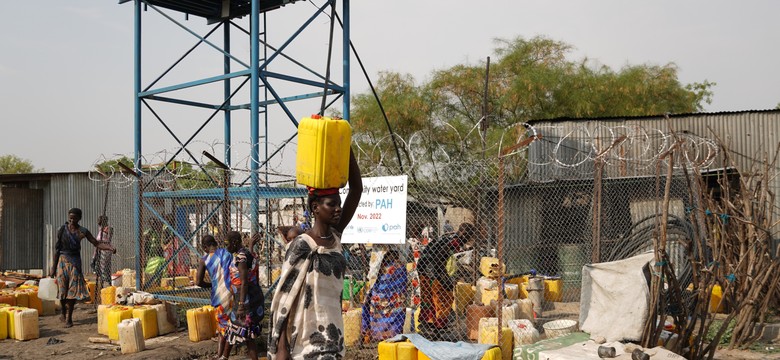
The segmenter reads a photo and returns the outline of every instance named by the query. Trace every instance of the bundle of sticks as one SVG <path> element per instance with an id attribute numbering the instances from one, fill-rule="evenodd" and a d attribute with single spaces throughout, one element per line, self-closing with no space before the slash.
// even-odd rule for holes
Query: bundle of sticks
<path id="1" fill-rule="evenodd" d="M 731 327 L 731 337 L 728 343 L 728 348 L 746 348 L 761 335 L 753 329 L 763 326 L 770 308 L 777 306 L 780 293 L 780 255 L 773 239 L 780 228 L 775 216 L 775 196 L 773 189 L 780 146 L 776 149 L 773 157 L 754 161 L 748 166 L 741 164 L 742 171 L 726 146 L 721 141 L 723 171 L 717 174 L 717 186 L 708 188 L 705 176 L 696 166 L 688 170 L 684 161 L 680 161 L 689 191 L 689 219 L 695 231 L 687 250 L 688 260 L 693 275 L 691 284 L 678 283 L 666 252 L 665 215 L 658 226 L 655 246 L 656 260 L 651 288 L 651 312 L 645 327 L 643 346 L 652 346 L 658 342 L 665 321 L 671 316 L 676 325 L 681 339 L 673 350 L 691 359 L 713 359 L 722 337 Z M 711 310 L 721 304 L 710 304 L 711 294 L 716 285 L 721 287 L 728 314 L 717 322 Z M 663 197 L 663 212 L 668 212 L 669 190 L 675 156 L 669 156 L 666 185 Z M 669 308 L 680 310 L 674 314 L 666 314 Z M 686 149 L 673 149 L 682 153 Z"/>

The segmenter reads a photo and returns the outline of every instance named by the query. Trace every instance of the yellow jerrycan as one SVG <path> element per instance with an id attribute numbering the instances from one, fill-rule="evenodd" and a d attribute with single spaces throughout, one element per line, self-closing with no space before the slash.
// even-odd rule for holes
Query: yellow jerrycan
<path id="1" fill-rule="evenodd" d="M 298 141 L 296 163 L 296 178 L 298 183 L 316 188 L 341 188 L 347 183 L 349 170 L 349 158 L 351 139 L 351 126 L 346 120 L 330 118 L 316 115 L 302 119 L 298 126 Z"/>

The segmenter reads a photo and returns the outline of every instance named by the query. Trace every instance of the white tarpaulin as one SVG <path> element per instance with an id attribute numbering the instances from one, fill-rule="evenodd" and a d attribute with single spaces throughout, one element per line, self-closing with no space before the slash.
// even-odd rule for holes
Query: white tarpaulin
<path id="1" fill-rule="evenodd" d="M 654 258 L 653 253 L 647 253 L 623 260 L 582 266 L 582 289 L 580 307 L 580 329 L 594 336 L 603 336 L 608 341 L 632 340 L 636 341 L 640 340 L 647 316 L 649 304 L 649 289 L 643 268 Z"/>

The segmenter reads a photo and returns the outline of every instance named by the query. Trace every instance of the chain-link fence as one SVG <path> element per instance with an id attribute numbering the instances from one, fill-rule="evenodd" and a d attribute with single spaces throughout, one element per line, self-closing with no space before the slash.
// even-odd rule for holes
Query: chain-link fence
<path id="1" fill-rule="evenodd" d="M 262 184 L 257 192 L 252 191 L 249 185 L 251 172 L 243 168 L 249 164 L 239 162 L 235 168 L 201 159 L 185 163 L 182 156 L 169 158 L 170 150 L 143 157 L 160 161 L 157 165 L 143 165 L 138 176 L 128 168 L 133 167 L 126 156 L 104 157 L 95 162 L 95 170 L 90 173 L 90 179 L 114 189 L 121 189 L 124 196 L 121 206 L 113 203 L 103 211 L 111 219 L 108 225 L 114 229 L 121 229 L 132 235 L 139 229 L 139 236 L 121 236 L 121 241 L 113 241 L 123 261 L 91 268 L 98 279 L 106 279 L 97 287 L 113 285 L 152 293 L 159 299 L 178 302 L 181 310 L 209 304 L 209 290 L 197 286 L 197 269 L 200 261 L 206 253 L 201 240 L 207 235 L 214 236 L 219 247 L 223 247 L 226 234 L 230 231 L 241 232 L 244 246 L 249 247 L 258 259 L 254 270 L 260 284 L 268 289 L 278 276 L 283 252 L 285 230 L 302 218 L 305 190 L 291 186 L 290 178 L 267 169 L 258 175 Z M 251 233 L 259 233 L 259 240 L 253 242 L 250 238 Z M 135 205 L 139 206 L 137 224 Z M 206 272 L 205 282 L 212 281 Z"/>
<path id="2" fill-rule="evenodd" d="M 670 131 L 627 126 L 567 129 L 562 127 L 535 128 L 524 123 L 515 142 L 469 155 L 470 161 L 454 156 L 449 143 L 428 147 L 431 160 L 438 155 L 438 163 L 423 161 L 414 139 L 429 138 L 424 134 L 415 134 L 407 141 L 396 137 L 405 154 L 413 154 L 404 171 L 396 166 L 387 166 L 394 158 L 386 154 L 374 160 L 379 165 L 369 171 L 374 175 L 407 173 L 410 177 L 406 245 L 373 247 L 365 293 L 357 293 L 352 316 L 345 316 L 346 333 L 352 332 L 353 345 L 370 352 L 377 342 L 402 332 L 416 332 L 435 340 L 495 342 L 498 319 L 518 335 L 523 320 L 529 320 L 544 337 L 544 323 L 560 319 L 578 320 L 583 265 L 623 259 L 653 250 L 660 220 L 670 156 L 676 159 L 669 191 L 668 255 L 681 283 L 690 283 L 691 272 L 687 257 L 694 237 L 687 215 L 692 207 L 683 169 L 708 169 L 718 157 L 719 149 L 714 141 L 686 134 L 673 135 Z M 374 144 L 364 154 L 381 154 L 382 144 Z M 399 281 L 398 268 L 408 281 Z"/>
<path id="3" fill-rule="evenodd" d="M 495 342 L 497 321 L 515 330 L 522 320 L 529 321 L 544 335 L 544 323 L 560 319 L 578 320 L 583 265 L 627 258 L 652 249 L 659 220 L 668 169 L 668 155 L 677 157 L 669 192 L 669 255 L 680 280 L 686 283 L 690 273 L 685 260 L 693 236 L 686 214 L 692 207 L 681 163 L 692 169 L 708 169 L 720 151 L 713 141 L 687 135 L 674 142 L 668 132 L 627 127 L 601 128 L 587 136 L 576 136 L 576 131 L 559 128 L 534 128 L 524 123 L 518 139 L 504 142 L 503 152 L 493 147 L 464 159 L 441 146 L 425 160 L 417 140 L 401 141 L 401 146 L 416 160 L 403 169 L 387 165 L 389 157 L 373 158 L 381 144 L 368 152 L 357 146 L 365 176 L 409 175 L 405 245 L 389 245 L 344 245 L 348 268 L 344 283 L 343 299 L 345 344 L 352 355 L 375 354 L 377 342 L 402 333 L 419 333 L 432 340 Z M 250 246 L 249 234 L 256 223 L 264 237 L 253 249 L 259 257 L 258 281 L 268 290 L 267 302 L 280 273 L 286 230 L 306 223 L 303 189 L 277 186 L 292 179 L 278 174 L 276 184 L 263 185 L 258 204 L 254 206 L 247 185 L 248 172 L 231 168 L 227 173 L 213 164 L 197 171 L 169 166 L 148 168 L 141 179 L 117 170 L 111 176 L 115 184 L 142 184 L 141 237 L 137 253 L 141 267 L 125 269 L 123 279 L 141 278 L 141 288 L 163 298 L 194 306 L 207 303 L 208 292 L 195 286 L 195 269 L 203 253 L 199 241 L 206 233 L 219 237 L 229 229 L 245 233 L 245 245 Z M 132 213 L 112 214 L 116 222 L 133 222 Z"/>

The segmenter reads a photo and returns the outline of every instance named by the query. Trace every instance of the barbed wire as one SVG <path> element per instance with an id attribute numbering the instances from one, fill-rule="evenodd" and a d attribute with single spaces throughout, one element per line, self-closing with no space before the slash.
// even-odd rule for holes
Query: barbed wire
<path id="1" fill-rule="evenodd" d="M 222 186 L 223 173 L 224 169 L 210 160 L 203 152 L 207 152 L 217 158 L 222 158 L 226 151 L 225 143 L 216 140 L 212 142 L 194 141 L 184 151 L 179 147 L 144 154 L 140 156 L 141 169 L 135 169 L 133 162 L 134 154 L 101 154 L 91 164 L 88 176 L 92 181 L 102 182 L 109 181 L 118 188 L 132 186 L 138 178 L 135 173 L 128 172 L 116 163 L 120 162 L 139 173 L 140 177 L 146 181 L 154 181 L 153 188 L 158 191 L 173 190 L 190 190 L 198 188 Z M 263 158 L 253 161 L 251 157 L 251 144 L 247 142 L 237 142 L 227 147 L 231 154 L 231 160 L 228 169 L 232 184 L 246 183 L 252 171 L 253 163 L 257 165 L 259 173 L 269 175 L 268 183 L 288 182 L 294 179 L 294 175 L 290 175 L 290 169 L 285 168 L 289 156 L 295 156 L 294 148 L 296 144 L 292 142 L 285 144 L 268 143 L 268 149 L 276 152 L 267 160 Z M 260 157 L 265 152 L 265 144 L 261 144 Z M 264 177 L 261 181 L 266 182 Z"/>
<path id="2" fill-rule="evenodd" d="M 589 175 L 593 173 L 593 163 L 598 161 L 605 167 L 631 168 L 632 173 L 654 172 L 657 165 L 669 161 L 663 156 L 676 146 L 682 151 L 674 151 L 675 168 L 709 168 L 718 156 L 720 148 L 715 140 L 687 133 L 673 133 L 669 130 L 625 125 L 610 126 L 599 124 L 594 126 L 540 125 L 519 122 L 503 129 L 498 141 L 482 146 L 476 145 L 483 141 L 481 133 L 474 127 L 459 130 L 453 125 L 445 122 L 435 129 L 416 131 L 405 137 L 396 133 L 377 138 L 364 134 L 355 134 L 353 142 L 357 159 L 361 163 L 363 176 L 379 176 L 401 173 L 398 159 L 399 155 L 404 169 L 424 175 L 434 175 L 483 163 L 495 162 L 501 150 L 526 141 L 528 145 L 519 147 L 505 156 L 533 171 L 543 168 L 559 168 L 572 174 Z M 226 144 L 216 140 L 211 142 L 193 141 L 184 152 L 178 147 L 141 155 L 141 177 L 155 180 L 155 188 L 187 190 L 204 187 L 203 180 L 219 187 L 223 170 L 202 153 L 207 152 L 219 158 L 226 152 Z M 268 149 L 274 149 L 270 159 L 259 159 L 255 162 L 261 173 L 269 175 L 268 183 L 292 181 L 293 177 L 289 156 L 295 156 L 295 142 L 289 141 L 281 144 L 267 143 Z M 89 177 L 94 181 L 112 181 L 117 187 L 130 186 L 137 178 L 115 164 L 122 159 L 132 159 L 133 155 L 123 154 L 101 155 L 93 162 Z M 228 146 L 232 160 L 229 167 L 232 182 L 243 184 L 252 172 L 251 146 L 250 142 L 237 142 Z M 392 149 L 394 141 L 402 152 L 397 155 Z M 191 167 L 186 172 L 179 165 Z M 261 153 L 266 150 L 263 143 Z"/>
<path id="3" fill-rule="evenodd" d="M 454 165 L 495 161 L 502 150 L 532 138 L 531 143 L 518 148 L 506 155 L 533 167 L 555 167 L 587 175 L 593 172 L 593 163 L 598 160 L 606 167 L 630 167 L 637 172 L 654 172 L 657 165 L 668 161 L 664 156 L 675 146 L 682 151 L 675 151 L 675 170 L 686 168 L 706 168 L 711 166 L 720 152 L 720 147 L 715 140 L 687 133 L 673 133 L 669 130 L 622 125 L 616 126 L 597 125 L 593 126 L 542 125 L 537 126 L 526 123 L 517 123 L 503 129 L 497 143 L 489 144 L 483 150 L 472 141 L 481 141 L 480 135 L 472 127 L 461 132 L 454 126 L 446 123 L 434 130 L 423 130 L 414 132 L 405 138 L 397 134 L 387 135 L 377 139 L 366 135 L 355 136 L 356 147 L 361 156 L 369 160 L 370 167 L 362 169 L 365 174 L 383 174 L 399 172 L 399 165 L 391 146 L 394 140 L 401 150 L 403 167 L 413 171 L 422 169 L 431 172 L 441 171 Z M 446 143 L 442 139 L 450 139 Z"/>

